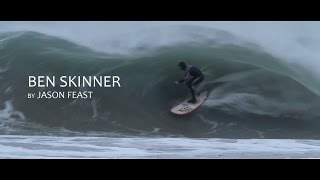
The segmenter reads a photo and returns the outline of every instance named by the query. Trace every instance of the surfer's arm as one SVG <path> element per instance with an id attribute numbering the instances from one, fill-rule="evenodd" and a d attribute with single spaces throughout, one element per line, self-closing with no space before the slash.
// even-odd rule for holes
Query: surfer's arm
<path id="1" fill-rule="evenodd" d="M 184 78 L 178 81 L 179 84 L 185 81 L 189 78 L 189 73 L 187 73 L 184 77 Z"/>

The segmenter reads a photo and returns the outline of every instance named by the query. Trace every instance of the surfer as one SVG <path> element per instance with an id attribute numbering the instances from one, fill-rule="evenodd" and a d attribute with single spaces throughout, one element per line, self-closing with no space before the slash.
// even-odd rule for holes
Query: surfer
<path id="1" fill-rule="evenodd" d="M 204 80 L 204 76 L 203 74 L 198 68 L 188 65 L 184 62 L 180 62 L 178 65 L 182 71 L 186 71 L 185 75 L 182 80 L 176 81 L 173 83 L 178 84 L 185 82 L 183 81 L 187 81 L 186 84 L 187 86 L 190 90 L 192 95 L 192 99 L 188 100 L 189 103 L 196 103 L 197 101 L 195 96 L 195 92 L 194 87 L 195 86 L 202 82 Z"/>

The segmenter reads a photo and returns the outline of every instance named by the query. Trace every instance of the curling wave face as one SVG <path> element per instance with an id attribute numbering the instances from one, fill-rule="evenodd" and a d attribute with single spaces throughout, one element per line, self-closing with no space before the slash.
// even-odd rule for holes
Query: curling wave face
<path id="1" fill-rule="evenodd" d="M 135 48 L 143 53 L 132 55 L 108 54 L 95 51 L 60 38 L 34 32 L 26 32 L 4 33 L 0 35 L 0 134 L 19 134 L 60 133 L 49 128 L 61 128 L 76 132 L 98 132 L 102 134 L 110 133 L 131 135 L 152 136 L 218 137 L 237 138 L 320 138 L 320 113 L 318 109 L 320 101 L 318 94 L 317 79 L 301 66 L 290 64 L 265 52 L 262 48 L 257 45 L 248 43 L 232 43 L 235 37 L 226 32 L 212 31 L 220 38 L 208 39 L 201 37 L 196 41 L 192 40 L 173 43 L 151 48 L 145 44 Z M 210 89 L 210 95 L 205 104 L 194 113 L 184 117 L 180 117 L 170 114 L 169 109 L 174 105 L 189 96 L 189 91 L 184 85 L 178 86 L 174 85 L 173 81 L 181 77 L 183 73 L 177 68 L 177 64 L 181 59 L 200 68 L 205 73 L 205 80 L 199 89 Z M 69 87 L 61 88 L 57 87 L 35 88 L 31 90 L 28 86 L 28 76 L 99 76 L 112 75 L 121 77 L 121 88 L 77 87 Z M 90 91 L 94 92 L 92 99 L 72 99 L 32 100 L 26 98 L 27 92 L 48 91 Z"/>

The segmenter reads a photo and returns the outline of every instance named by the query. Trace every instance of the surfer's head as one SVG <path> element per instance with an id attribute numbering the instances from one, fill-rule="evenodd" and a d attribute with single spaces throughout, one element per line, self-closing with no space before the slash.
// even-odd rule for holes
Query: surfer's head
<path id="1" fill-rule="evenodd" d="M 186 70 L 187 66 L 185 62 L 181 62 L 177 65 L 179 66 L 181 70 Z"/>

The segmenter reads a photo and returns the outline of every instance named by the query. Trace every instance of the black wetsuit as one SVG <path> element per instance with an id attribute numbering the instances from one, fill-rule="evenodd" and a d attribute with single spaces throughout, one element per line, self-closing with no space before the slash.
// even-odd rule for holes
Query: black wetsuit
<path id="1" fill-rule="evenodd" d="M 198 68 L 194 67 L 190 66 L 192 67 L 188 67 L 186 71 L 185 77 L 190 76 L 192 76 L 193 77 L 189 80 L 188 80 L 186 84 L 189 89 L 190 89 L 192 96 L 193 99 L 197 99 L 195 97 L 195 92 L 193 88 L 193 86 L 195 86 L 202 82 L 204 80 L 204 76 L 203 74 Z M 183 79 L 178 82 L 181 83 L 184 81 L 184 80 Z"/>

